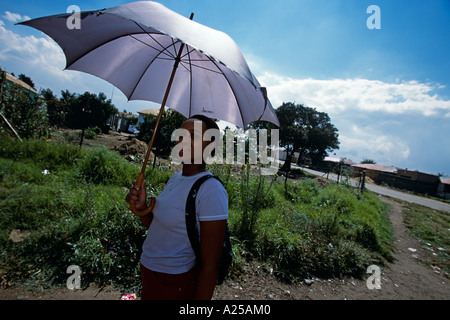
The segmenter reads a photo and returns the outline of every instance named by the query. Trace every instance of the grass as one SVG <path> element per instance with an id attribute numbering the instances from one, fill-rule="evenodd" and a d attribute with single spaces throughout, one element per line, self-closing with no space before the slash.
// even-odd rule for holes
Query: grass
<path id="1" fill-rule="evenodd" d="M 450 278 L 450 261 L 450 218 L 449 214 L 442 211 L 439 211 L 415 204 L 405 202 L 403 205 L 405 209 L 403 213 L 404 220 L 412 235 L 421 241 L 425 249 L 430 252 L 430 258 L 425 263 L 431 266 L 439 267 L 447 278 Z"/>
<path id="2" fill-rule="evenodd" d="M 0 280 L 3 287 L 19 282 L 30 285 L 65 286 L 68 275 L 66 271 L 69 265 L 78 265 L 82 272 L 82 287 L 94 282 L 100 285 L 112 284 L 124 291 L 139 292 L 139 258 L 146 231 L 137 217 L 131 214 L 124 200 L 131 180 L 136 178 L 140 168 L 124 159 L 117 153 L 101 147 L 80 149 L 74 146 L 34 140 L 21 143 L 2 138 L 0 148 Z M 311 275 L 333 277 L 348 275 L 356 276 L 363 275 L 370 264 L 388 262 L 392 257 L 392 238 L 385 205 L 368 191 L 362 195 L 354 189 L 341 185 L 321 183 L 311 178 L 285 184 L 281 178 L 260 176 L 254 168 L 243 166 L 238 171 L 231 166 L 214 166 L 210 168 L 225 183 L 230 200 L 229 223 L 232 234 L 234 258 L 231 274 L 238 277 L 243 271 L 245 260 L 256 259 L 272 267 L 276 276 L 287 281 L 295 281 Z M 158 195 L 173 172 L 167 169 L 158 169 L 153 172 L 149 168 L 145 178 L 152 187 L 148 191 Z M 9 240 L 12 229 L 30 232 L 19 243 Z M 50 174 L 43 174 L 42 169 L 50 170 Z"/>

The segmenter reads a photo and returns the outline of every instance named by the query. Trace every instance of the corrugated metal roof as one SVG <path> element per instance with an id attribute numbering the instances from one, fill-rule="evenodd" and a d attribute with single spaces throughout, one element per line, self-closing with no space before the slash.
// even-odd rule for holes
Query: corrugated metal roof
<path id="1" fill-rule="evenodd" d="M 123 116 L 137 118 L 138 116 L 138 115 L 127 113 L 122 112 L 118 112 L 119 116 Z"/>
<path id="2" fill-rule="evenodd" d="M 6 80 L 7 80 L 24 88 L 34 93 L 37 93 L 37 91 L 27 84 L 21 80 L 20 80 L 16 78 L 10 74 L 6 72 Z"/>
<path id="3" fill-rule="evenodd" d="M 397 168 L 392 166 L 386 166 L 374 164 L 355 164 L 352 166 L 365 169 L 370 170 L 386 172 L 393 173 L 397 173 Z"/>
<path id="4" fill-rule="evenodd" d="M 146 115 L 150 114 L 151 115 L 158 116 L 160 109 L 158 108 L 154 108 L 152 109 L 148 109 L 136 112 L 139 114 L 142 114 Z"/>
<path id="5" fill-rule="evenodd" d="M 152 109 L 148 109 L 136 112 L 139 114 L 147 115 L 149 114 L 154 116 L 158 116 L 160 111 L 160 108 L 150 108 Z M 173 109 L 166 107 L 165 110 L 165 112 L 169 112 L 173 111 Z"/>
<path id="6" fill-rule="evenodd" d="M 355 163 L 348 159 L 335 157 L 325 157 L 323 161 L 333 162 L 337 163 L 342 162 L 347 165 L 351 165 L 355 164 Z"/>

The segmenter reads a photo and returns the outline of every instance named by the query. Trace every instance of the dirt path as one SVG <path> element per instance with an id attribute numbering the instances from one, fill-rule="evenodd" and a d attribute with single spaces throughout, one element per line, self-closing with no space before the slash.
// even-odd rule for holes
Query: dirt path
<path id="1" fill-rule="evenodd" d="M 303 283 L 295 285 L 289 285 L 278 281 L 266 271 L 255 263 L 249 264 L 246 276 L 240 281 L 229 280 L 216 289 L 213 299 L 220 300 L 327 300 L 347 300 L 414 300 L 419 299 L 446 300 L 450 299 L 450 287 L 446 278 L 436 273 L 429 267 L 419 262 L 419 258 L 425 258 L 429 253 L 421 247 L 420 242 L 409 235 L 402 218 L 402 205 L 385 197 L 379 197 L 384 201 L 388 203 L 392 209 L 390 217 L 394 231 L 396 260 L 391 264 L 381 269 L 381 288 L 369 290 L 367 286 L 367 279 L 372 274 L 367 274 L 367 278 L 361 279 L 346 278 L 342 279 L 309 279 Z M 121 293 L 110 288 L 99 288 L 92 286 L 85 290 L 71 291 L 67 289 L 59 289 L 44 293 L 25 291 L 20 288 L 6 289 L 0 290 L 0 299 L 47 300 L 117 300 L 121 298 Z M 411 252 L 410 248 L 417 250 Z"/>
<path id="2" fill-rule="evenodd" d="M 409 235 L 402 218 L 402 205 L 385 197 L 379 197 L 384 201 L 388 203 L 392 209 L 390 219 L 393 226 L 395 242 L 395 253 L 396 261 L 381 269 L 381 279 L 380 290 L 367 288 L 367 279 L 372 275 L 367 273 L 367 278 L 361 280 L 352 278 L 327 280 L 311 279 L 314 281 L 309 285 L 305 283 L 300 285 L 287 285 L 266 277 L 258 277 L 257 273 L 249 276 L 244 283 L 231 283 L 224 287 L 220 287 L 217 291 L 217 299 L 312 299 L 363 300 L 394 300 L 435 299 L 446 300 L 450 299 L 450 287 L 446 278 L 436 273 L 430 268 L 419 262 L 418 258 L 425 257 L 430 254 L 420 246 L 420 242 Z M 409 248 L 417 250 L 413 253 Z"/>

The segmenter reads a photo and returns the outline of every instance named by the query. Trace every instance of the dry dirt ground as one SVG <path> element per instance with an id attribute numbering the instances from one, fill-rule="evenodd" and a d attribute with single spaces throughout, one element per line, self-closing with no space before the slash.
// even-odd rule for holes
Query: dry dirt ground
<path id="1" fill-rule="evenodd" d="M 368 279 L 372 274 L 368 273 L 366 278 L 362 279 L 347 278 L 339 279 L 308 279 L 298 284 L 287 284 L 279 281 L 256 263 L 249 264 L 245 275 L 239 280 L 228 280 L 222 285 L 216 288 L 213 298 L 215 300 L 450 300 L 450 289 L 449 280 L 422 262 L 431 254 L 418 240 L 410 236 L 402 218 L 402 204 L 385 197 L 379 198 L 388 203 L 391 207 L 390 219 L 393 226 L 395 242 L 395 261 L 381 268 L 381 278 L 380 289 L 369 289 L 367 285 Z M 49 292 L 27 291 L 20 287 L 0 290 L 0 300 L 119 300 L 123 293 L 109 287 L 101 288 L 91 286 L 84 290 L 55 289 Z M 120 143 L 129 140 L 127 136 L 121 135 L 114 138 L 115 144 L 120 138 Z"/>

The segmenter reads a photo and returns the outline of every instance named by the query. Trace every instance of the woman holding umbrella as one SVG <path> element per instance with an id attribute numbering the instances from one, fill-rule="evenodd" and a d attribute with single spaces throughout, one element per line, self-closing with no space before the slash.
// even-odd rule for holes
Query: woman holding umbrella
<path id="1" fill-rule="evenodd" d="M 201 263 L 196 266 L 196 258 L 187 234 L 185 218 L 185 209 L 187 197 L 192 186 L 200 177 L 211 174 L 206 168 L 206 164 L 204 159 L 199 163 L 195 163 L 192 151 L 190 163 L 183 163 L 182 171 L 175 174 L 170 178 L 163 191 L 158 197 L 153 210 L 147 215 L 140 217 L 144 225 L 148 230 L 141 257 L 141 264 L 142 286 L 141 299 L 169 300 L 174 299 L 190 300 L 195 299 L 211 299 L 216 283 L 218 262 L 220 257 L 228 215 L 228 195 L 222 184 L 215 179 L 209 179 L 202 184 L 198 192 L 196 203 L 196 210 L 200 228 L 200 237 Z M 211 141 L 203 141 L 203 133 L 209 129 L 219 129 L 214 121 L 204 116 L 198 115 L 185 120 L 181 128 L 189 131 L 191 138 L 191 151 L 196 143 L 202 143 L 202 152 Z M 140 211 L 147 209 L 147 195 L 145 189 L 145 180 L 139 187 L 134 180 L 133 185 L 126 197 L 126 201 Z M 201 122 L 202 128 L 201 134 L 194 130 L 196 122 Z"/>
<path id="2" fill-rule="evenodd" d="M 140 217 L 148 229 L 148 235 L 144 244 L 141 261 L 144 286 L 142 295 L 144 299 L 149 298 L 170 299 L 211 298 L 214 288 L 216 267 L 228 215 L 227 195 L 221 183 L 210 178 L 201 186 L 196 201 L 197 216 L 200 226 L 201 262 L 195 269 L 195 256 L 191 248 L 184 223 L 184 207 L 190 187 L 199 176 L 208 174 L 205 164 L 185 164 L 181 173 L 174 174 L 159 197 L 152 212 L 153 205 L 147 206 L 143 179 L 147 162 L 164 108 L 166 104 L 186 116 L 207 112 L 209 116 L 229 122 L 242 128 L 254 121 L 269 121 L 279 126 L 279 122 L 265 91 L 251 72 L 237 44 L 227 34 L 192 21 L 193 14 L 188 18 L 178 14 L 158 3 L 150 1 L 137 1 L 106 9 L 83 11 L 80 17 L 81 29 L 68 28 L 67 22 L 72 20 L 72 12 L 33 19 L 19 23 L 33 27 L 47 34 L 62 48 L 66 58 L 66 69 L 84 72 L 100 78 L 112 84 L 124 93 L 128 100 L 152 101 L 161 104 L 160 112 L 141 172 L 126 198 L 132 212 Z M 218 127 L 209 120 L 197 117 L 202 123 L 204 129 Z M 194 119 L 189 119 L 182 126 L 188 130 L 192 129 Z M 209 142 L 200 141 L 195 137 L 205 147 Z M 176 94 L 168 96 L 172 89 Z"/>

